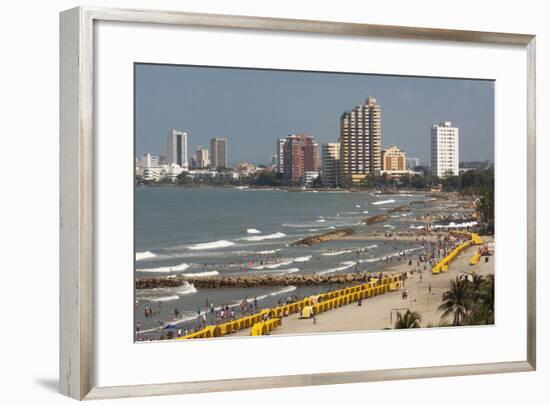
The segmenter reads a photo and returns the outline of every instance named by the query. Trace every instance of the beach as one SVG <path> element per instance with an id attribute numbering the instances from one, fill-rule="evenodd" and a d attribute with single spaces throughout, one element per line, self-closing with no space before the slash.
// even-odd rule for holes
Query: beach
<path id="1" fill-rule="evenodd" d="M 443 293 L 456 275 L 478 269 L 483 273 L 492 273 L 492 258 L 472 266 L 465 266 L 477 248 L 473 246 L 462 253 L 445 273 L 431 275 L 431 268 L 466 237 L 454 234 L 453 230 L 466 230 L 472 223 L 473 207 L 470 201 L 455 194 L 399 194 L 387 195 L 363 192 L 353 193 L 289 193 L 282 190 L 181 190 L 157 187 L 150 193 L 155 204 L 145 210 L 138 204 L 138 212 L 144 223 L 137 222 L 136 245 L 136 337 L 145 340 L 179 336 L 317 295 L 357 284 L 373 275 L 408 273 L 405 287 L 408 291 L 407 300 L 401 298 L 402 291 L 387 293 L 364 300 L 360 307 L 355 302 L 318 315 L 315 321 L 299 319 L 296 313 L 283 318 L 282 324 L 269 334 L 293 334 L 391 328 L 395 318 L 395 309 L 418 311 L 422 316 L 422 326 L 438 325 L 441 319 L 437 310 Z M 185 198 L 192 220 L 185 217 L 185 230 L 170 218 L 168 222 L 159 208 L 170 214 L 184 214 L 174 200 Z M 213 224 L 199 221 L 205 207 L 218 210 L 219 221 Z M 251 334 L 250 328 L 232 334 L 243 336 Z M 227 206 L 231 199 L 236 200 L 240 207 Z M 153 236 L 140 233 L 139 229 L 147 229 Z M 167 201 L 159 205 L 159 196 Z"/>

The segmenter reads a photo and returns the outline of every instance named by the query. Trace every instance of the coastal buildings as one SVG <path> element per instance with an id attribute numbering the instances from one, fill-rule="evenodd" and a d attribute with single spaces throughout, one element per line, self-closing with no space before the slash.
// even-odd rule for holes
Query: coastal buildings
<path id="1" fill-rule="evenodd" d="M 282 138 L 281 139 L 277 139 L 276 148 L 276 168 L 277 172 L 282 173 L 284 173 L 284 146 L 285 140 L 286 139 Z"/>
<path id="2" fill-rule="evenodd" d="M 323 143 L 321 149 L 322 164 L 321 167 L 321 174 L 324 187 L 339 187 L 340 157 L 340 143 Z"/>
<path id="3" fill-rule="evenodd" d="M 431 129 L 431 172 L 432 176 L 445 177 L 459 175 L 459 127 L 453 127 L 451 122 L 446 121 L 433 125 Z"/>
<path id="4" fill-rule="evenodd" d="M 318 172 L 318 145 L 312 136 L 305 134 L 291 134 L 284 139 L 283 148 L 283 175 L 286 180 L 292 184 L 301 184 L 305 182 L 305 172 Z"/>
<path id="5" fill-rule="evenodd" d="M 411 157 L 409 157 L 406 159 L 407 163 L 407 169 L 411 169 L 411 170 L 421 165 L 421 162 L 419 158 Z"/>
<path id="6" fill-rule="evenodd" d="M 406 155 L 401 149 L 394 145 L 393 145 L 388 148 L 382 151 L 382 156 L 383 170 L 388 171 L 404 171 L 407 169 L 406 164 Z"/>
<path id="7" fill-rule="evenodd" d="M 355 183 L 360 182 L 366 177 L 373 174 L 382 168 L 381 159 L 381 108 L 375 97 L 369 97 L 364 103 L 357 106 L 352 110 L 343 113 L 341 117 L 340 151 L 341 157 L 341 169 L 342 177 L 350 180 Z"/>
<path id="8" fill-rule="evenodd" d="M 197 146 L 193 159 L 193 168 L 205 168 L 209 167 L 210 163 L 209 154 L 209 150 L 201 146 Z"/>
<path id="9" fill-rule="evenodd" d="M 211 146 L 210 150 L 211 158 L 211 166 L 214 168 L 224 168 L 228 167 L 228 161 L 227 157 L 228 147 L 228 143 L 227 139 L 223 138 L 211 138 Z"/>
<path id="10" fill-rule="evenodd" d="M 241 175 L 245 176 L 249 176 L 254 174 L 259 171 L 258 170 L 257 166 L 251 163 L 247 162 L 242 162 L 237 164 L 233 167 L 233 171 L 240 174 Z"/>
<path id="11" fill-rule="evenodd" d="M 176 164 L 183 168 L 188 168 L 188 158 L 187 141 L 188 143 L 187 133 L 176 129 L 169 130 L 167 145 L 166 164 Z"/>
<path id="12" fill-rule="evenodd" d="M 141 162 L 141 168 L 154 168 L 158 167 L 158 157 L 153 155 L 149 153 L 146 153 L 142 155 Z"/>

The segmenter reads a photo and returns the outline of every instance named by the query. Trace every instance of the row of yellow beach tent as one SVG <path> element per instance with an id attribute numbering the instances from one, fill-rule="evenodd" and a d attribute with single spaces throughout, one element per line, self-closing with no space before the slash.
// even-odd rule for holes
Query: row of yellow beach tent
<path id="1" fill-rule="evenodd" d="M 300 312 L 307 307 L 316 314 L 325 311 L 362 299 L 399 289 L 402 283 L 402 274 L 389 277 L 385 277 L 379 282 L 377 278 L 372 278 L 370 282 L 355 286 L 341 289 L 308 297 L 302 300 L 273 308 L 274 309 L 265 309 L 255 314 L 244 317 L 218 325 L 210 325 L 200 330 L 178 338 L 183 339 L 209 338 L 218 337 L 233 333 L 248 328 L 253 327 L 253 332 L 257 333 L 261 331 L 271 331 L 273 326 L 271 322 L 269 330 L 264 329 L 262 323 L 274 319 L 280 319 L 291 314 Z M 256 324 L 260 325 L 254 330 Z"/>
<path id="2" fill-rule="evenodd" d="M 466 242 L 461 244 L 455 248 L 432 269 L 432 274 L 437 274 L 448 271 L 450 263 L 456 259 L 461 252 L 472 245 L 482 245 L 484 242 L 482 238 L 476 233 L 460 232 L 458 230 L 455 234 L 470 234 L 470 240 Z"/>

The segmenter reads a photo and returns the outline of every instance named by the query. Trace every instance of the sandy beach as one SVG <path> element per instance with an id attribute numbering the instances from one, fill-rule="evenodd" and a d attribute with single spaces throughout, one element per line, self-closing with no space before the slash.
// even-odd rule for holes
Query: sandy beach
<path id="1" fill-rule="evenodd" d="M 459 275 L 471 272 L 475 272 L 482 275 L 493 273 L 494 257 L 489 257 L 488 263 L 483 260 L 473 266 L 469 265 L 469 261 L 479 247 L 474 245 L 464 251 L 451 265 L 448 272 L 433 276 L 430 270 L 419 273 L 414 271 L 405 283 L 405 287 L 408 291 L 408 299 L 402 299 L 402 290 L 374 297 L 363 301 L 361 307 L 354 303 L 317 315 L 314 324 L 313 319 L 301 319 L 298 314 L 291 315 L 283 319 L 282 325 L 271 332 L 271 335 L 317 333 L 371 330 L 377 330 L 393 328 L 397 311 L 403 312 L 407 310 L 416 311 L 420 313 L 422 317 L 421 327 L 437 326 L 441 323 L 450 322 L 440 318 L 441 312 L 436 311 L 441 302 L 441 296 L 449 287 L 450 281 Z M 414 270 L 414 265 L 410 266 L 406 262 L 387 269 L 387 273 L 401 272 Z M 238 336 L 250 336 L 250 328 L 234 334 Z M 493 242 L 493 237 L 484 237 L 485 242 Z"/>

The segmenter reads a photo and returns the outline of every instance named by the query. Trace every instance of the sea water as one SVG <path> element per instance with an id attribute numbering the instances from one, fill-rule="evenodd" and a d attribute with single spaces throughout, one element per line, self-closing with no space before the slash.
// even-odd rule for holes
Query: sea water
<path id="1" fill-rule="evenodd" d="M 275 189 L 243 189 L 228 187 L 189 188 L 172 186 L 136 187 L 135 200 L 135 278 L 152 277 L 234 275 L 277 275 L 299 273 L 333 274 L 351 272 L 378 271 L 386 262 L 386 258 L 393 258 L 405 250 L 412 252 L 419 247 L 413 243 L 396 242 L 380 237 L 380 240 L 360 239 L 332 241 L 310 247 L 290 245 L 294 240 L 344 227 L 353 227 L 356 236 L 374 231 L 382 235 L 386 232 L 408 229 L 411 225 L 405 216 L 395 215 L 383 223 L 368 226 L 361 222 L 365 218 L 385 213 L 391 208 L 407 205 L 412 201 L 425 199 L 424 195 L 379 195 L 363 192 L 293 192 Z M 242 300 L 256 301 L 260 308 L 269 307 L 296 295 L 302 297 L 335 288 L 330 286 L 245 288 L 198 289 L 189 284 L 175 288 L 136 290 L 135 318 L 143 333 L 158 336 L 168 325 L 186 328 L 197 325 L 197 317 L 207 310 L 211 301 L 216 309 L 223 305 L 233 306 L 239 315 Z M 145 305 L 158 313 L 153 317 L 144 317 Z M 179 311 L 178 317 L 172 316 L 174 309 Z"/>

